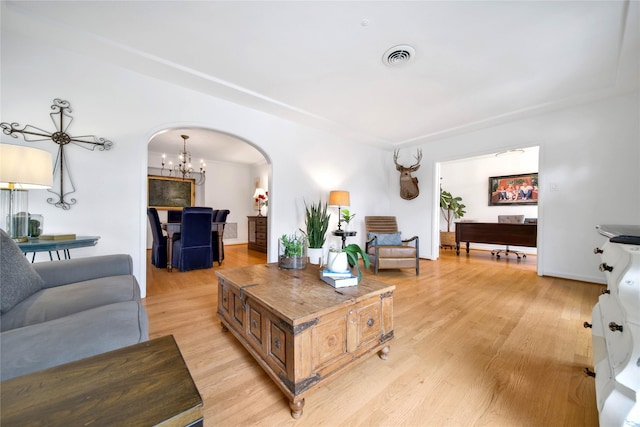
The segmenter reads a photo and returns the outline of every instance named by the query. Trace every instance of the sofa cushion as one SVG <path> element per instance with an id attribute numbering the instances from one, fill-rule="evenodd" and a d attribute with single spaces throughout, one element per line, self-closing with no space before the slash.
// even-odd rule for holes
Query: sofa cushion
<path id="1" fill-rule="evenodd" d="M 140 293 L 138 283 L 133 275 L 121 275 L 84 281 L 56 287 L 42 289 L 14 306 L 12 310 L 2 316 L 1 329 L 3 331 L 49 321 L 101 306 L 126 301 L 140 301 Z"/>
<path id="2" fill-rule="evenodd" d="M 40 290 L 43 286 L 44 282 L 41 277 L 37 274 L 17 245 L 4 230 L 0 230 L 0 313 L 3 314 L 10 310 L 17 304 L 29 296 Z"/>
<path id="3" fill-rule="evenodd" d="M 372 247 L 377 245 L 382 246 L 393 246 L 393 245 L 397 246 L 402 245 L 401 232 L 389 233 L 380 233 L 368 232 L 368 240 L 370 240 L 377 236 L 376 242 L 372 242 Z"/>
<path id="4" fill-rule="evenodd" d="M 380 246 L 378 249 L 378 254 L 380 259 L 387 258 L 416 258 L 416 248 L 412 246 L 404 246 L 401 245 L 397 246 Z M 375 257 L 375 247 L 370 247 L 368 250 L 368 254 Z"/>
<path id="5" fill-rule="evenodd" d="M 143 307 L 138 302 L 131 301 L 107 305 L 54 320 L 1 333 L 0 358 L 0 380 L 4 380 L 131 345 L 148 340 L 148 321 Z"/>

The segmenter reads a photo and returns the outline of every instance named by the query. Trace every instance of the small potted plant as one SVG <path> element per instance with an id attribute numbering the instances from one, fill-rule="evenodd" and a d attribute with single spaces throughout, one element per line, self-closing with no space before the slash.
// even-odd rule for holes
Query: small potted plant
<path id="1" fill-rule="evenodd" d="M 286 269 L 297 270 L 306 268 L 307 256 L 306 252 L 307 246 L 307 242 L 305 236 L 299 236 L 295 233 L 291 235 L 283 234 L 278 241 L 278 249 L 279 253 L 278 264 L 279 268 Z"/>
<path id="2" fill-rule="evenodd" d="M 360 282 L 362 278 L 362 273 L 359 267 L 358 258 L 362 257 L 365 268 L 370 268 L 370 260 L 368 255 L 359 245 L 352 243 L 341 249 L 331 248 L 329 253 L 327 266 L 329 270 L 339 272 L 347 271 L 347 265 L 352 268 L 356 267 L 358 278 L 358 282 Z"/>
<path id="3" fill-rule="evenodd" d="M 342 209 L 341 213 L 341 217 L 342 221 L 346 223 L 345 229 L 347 229 L 349 225 L 349 223 L 353 220 L 356 215 L 355 213 L 351 213 L 350 210 L 345 208 L 346 209 Z"/>
<path id="4" fill-rule="evenodd" d="M 323 246 L 325 242 L 327 229 L 328 229 L 330 214 L 327 213 L 327 203 L 323 205 L 320 201 L 316 204 L 311 204 L 310 206 L 305 203 L 306 213 L 305 223 L 306 227 L 306 231 L 299 229 L 306 237 L 308 244 L 308 254 L 311 264 L 322 264 Z"/>
<path id="5" fill-rule="evenodd" d="M 443 217 L 447 223 L 447 231 L 440 231 L 440 241 L 441 247 L 448 246 L 455 247 L 455 231 L 451 232 L 451 226 L 454 219 L 462 218 L 466 213 L 465 209 L 466 207 L 462 202 L 462 197 L 454 197 L 450 192 L 444 191 L 440 186 L 440 206 Z"/>

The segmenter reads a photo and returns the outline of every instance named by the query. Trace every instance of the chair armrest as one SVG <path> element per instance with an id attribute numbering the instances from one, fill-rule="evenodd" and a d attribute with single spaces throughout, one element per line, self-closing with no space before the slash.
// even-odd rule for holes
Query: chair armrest
<path id="1" fill-rule="evenodd" d="M 372 238 L 365 242 L 365 252 L 368 252 L 369 246 L 371 246 L 373 243 L 377 248 L 377 237 L 375 234 Z"/>
<path id="2" fill-rule="evenodd" d="M 32 264 L 36 272 L 41 276 L 45 283 L 43 287 L 48 288 L 82 281 L 117 275 L 131 275 L 133 271 L 131 256 L 124 254 L 118 254 L 74 259 L 70 260 L 52 261 Z"/>
<path id="3" fill-rule="evenodd" d="M 418 236 L 414 236 L 411 238 L 402 240 L 403 243 L 407 243 L 416 240 L 414 241 L 418 241 Z"/>

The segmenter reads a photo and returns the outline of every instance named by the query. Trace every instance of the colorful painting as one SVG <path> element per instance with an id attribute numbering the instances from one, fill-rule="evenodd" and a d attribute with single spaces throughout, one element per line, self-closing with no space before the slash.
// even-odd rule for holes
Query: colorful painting
<path id="1" fill-rule="evenodd" d="M 539 192 L 538 177 L 538 173 L 531 173 L 527 174 L 489 177 L 489 206 L 514 205 L 537 205 Z"/>

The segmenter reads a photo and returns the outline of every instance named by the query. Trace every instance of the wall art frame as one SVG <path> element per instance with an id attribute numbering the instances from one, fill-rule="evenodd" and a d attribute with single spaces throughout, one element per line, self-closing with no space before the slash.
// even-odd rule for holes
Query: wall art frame
<path id="1" fill-rule="evenodd" d="M 488 182 L 488 202 L 489 206 L 517 205 L 537 205 L 539 193 L 538 177 L 538 173 L 531 173 L 489 177 Z"/>
<path id="2" fill-rule="evenodd" d="M 195 206 L 195 179 L 186 179 L 171 177 L 148 175 L 147 186 L 148 200 L 147 207 L 153 207 L 159 210 L 166 210 L 191 206 Z"/>

